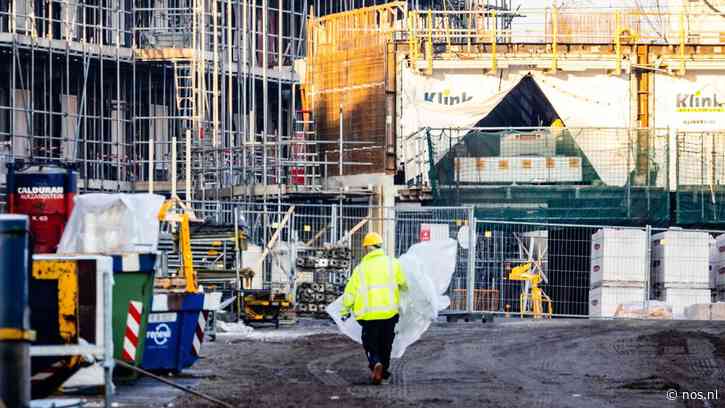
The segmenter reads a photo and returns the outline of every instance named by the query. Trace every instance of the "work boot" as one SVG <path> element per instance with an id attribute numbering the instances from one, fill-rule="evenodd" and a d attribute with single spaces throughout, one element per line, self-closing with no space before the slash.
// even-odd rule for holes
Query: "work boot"
<path id="1" fill-rule="evenodd" d="M 376 363 L 374 367 L 372 372 L 371 379 L 373 385 L 380 385 L 383 377 L 384 372 L 384 368 L 382 364 L 380 363 Z"/>
<path id="2" fill-rule="evenodd" d="M 384 380 L 388 380 L 391 378 L 392 374 L 389 371 L 385 370 L 382 376 L 383 381 Z"/>

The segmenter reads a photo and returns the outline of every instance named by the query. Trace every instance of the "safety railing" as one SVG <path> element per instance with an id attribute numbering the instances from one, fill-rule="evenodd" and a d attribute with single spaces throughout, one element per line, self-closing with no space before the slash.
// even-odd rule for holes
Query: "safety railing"
<path id="1" fill-rule="evenodd" d="M 547 44 L 547 57 L 551 59 L 552 69 L 556 69 L 561 45 L 572 44 L 608 44 L 613 45 L 617 60 L 621 60 L 624 45 L 641 44 L 660 44 L 678 47 L 676 53 L 680 61 L 680 71 L 684 71 L 686 58 L 685 47 L 691 44 L 720 44 L 725 36 L 720 16 L 709 9 L 691 6 L 679 9 L 604 9 L 573 8 L 525 9 L 521 11 L 499 11 L 483 9 L 465 10 L 410 10 L 407 15 L 407 27 L 396 35 L 397 39 L 408 43 L 412 61 L 424 57 L 428 62 L 428 73 L 432 73 L 432 60 L 435 54 L 442 53 L 441 46 L 452 52 L 461 52 L 482 51 L 477 47 L 486 46 L 485 52 L 490 53 L 495 70 L 497 55 L 497 46 L 512 44 Z M 616 64 L 621 69 L 621 61 Z M 450 48 L 457 45 L 456 51 Z"/>
<path id="2" fill-rule="evenodd" d="M 404 32 L 406 38 L 422 45 L 429 41 L 436 43 L 458 44 L 497 43 L 554 43 L 569 44 L 573 43 L 614 44 L 618 41 L 629 43 L 678 45 L 683 41 L 688 44 L 695 43 L 715 43 L 719 41 L 723 26 L 717 19 L 718 15 L 710 10 L 682 9 L 664 10 L 648 9 L 637 10 L 627 9 L 578 8 L 563 9 L 556 8 L 540 9 L 526 9 L 518 11 L 472 10 L 409 10 L 407 28 Z"/>
<path id="3" fill-rule="evenodd" d="M 640 184 L 661 187 L 667 187 L 669 166 L 668 159 L 668 129 L 607 128 L 562 128 L 552 127 L 508 128 L 486 128 L 480 127 L 452 128 L 425 128 L 406 138 L 403 143 L 403 155 L 407 182 L 429 184 L 432 175 L 440 185 L 469 184 L 556 184 L 560 183 L 597 184 L 620 186 L 627 184 L 635 171 L 641 172 Z"/>
<path id="4" fill-rule="evenodd" d="M 105 116 L 102 120 L 112 122 L 111 129 L 106 133 L 112 133 L 114 137 L 110 140 L 104 140 L 91 135 L 85 131 L 78 132 L 78 135 L 64 136 L 41 136 L 28 134 L 30 131 L 18 131 L 13 135 L 11 143 L 12 147 L 5 156 L 0 154 L 0 161 L 11 162 L 17 160 L 33 160 L 47 162 L 58 162 L 75 163 L 80 172 L 81 178 L 101 179 L 111 181 L 128 181 L 133 178 L 134 163 L 131 156 L 132 144 L 121 141 L 122 137 L 116 137 L 118 128 L 124 129 L 120 132 L 124 134 L 126 129 L 131 127 L 129 120 L 116 120 L 114 116 Z M 68 114 L 67 122 L 71 127 L 82 115 Z M 101 119 L 97 116 L 91 120 Z"/>
<path id="5" fill-rule="evenodd" d="M 134 20 L 131 1 L 118 0 L 92 4 L 80 1 L 66 1 L 43 0 L 39 1 L 5 1 L 0 4 L 0 32 L 13 33 L 27 36 L 35 40 L 42 39 L 65 40 L 88 44 L 124 47 L 130 48 L 133 44 L 132 37 Z"/>
<path id="6" fill-rule="evenodd" d="M 198 2 L 191 0 L 182 0 L 160 6 L 154 0 L 135 0 L 133 35 L 136 46 L 141 49 L 204 49 L 209 55 L 218 51 L 222 52 L 225 62 L 229 57 L 235 64 L 243 54 L 251 58 L 252 66 L 274 68 L 281 66 L 290 67 L 295 58 L 300 57 L 307 9 L 290 4 L 280 9 L 277 2 L 269 2 L 268 6 L 260 3 L 231 0 L 221 0 L 207 1 L 203 10 Z M 235 49 L 228 55 L 226 50 L 231 48 Z"/>

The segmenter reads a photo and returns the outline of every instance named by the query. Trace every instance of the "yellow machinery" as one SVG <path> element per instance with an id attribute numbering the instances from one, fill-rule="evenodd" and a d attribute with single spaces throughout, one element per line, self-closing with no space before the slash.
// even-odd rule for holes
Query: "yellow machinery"
<path id="1" fill-rule="evenodd" d="M 519 244 L 520 249 L 525 252 L 529 262 L 513 267 L 509 275 L 509 280 L 521 281 L 525 282 L 524 286 L 520 295 L 520 314 L 522 319 L 526 313 L 530 313 L 535 319 L 539 319 L 543 317 L 551 318 L 553 313 L 553 308 L 551 299 L 539 286 L 542 282 L 547 283 L 547 278 L 543 266 L 545 262 L 546 254 L 546 241 L 549 239 L 545 232 L 535 231 L 524 235 L 523 239 L 528 239 L 528 241 L 522 241 L 522 238 L 517 233 L 516 238 Z M 545 314 L 543 304 L 545 302 L 549 305 Z"/>
<path id="2" fill-rule="evenodd" d="M 241 300 L 240 310 L 242 310 L 242 316 L 245 323 L 258 323 L 269 322 L 274 323 L 276 327 L 279 327 L 280 316 L 287 315 L 292 305 L 287 295 L 283 293 L 276 293 L 270 289 L 251 289 L 253 277 L 256 271 L 263 271 L 265 258 L 269 255 L 273 253 L 272 249 L 279 238 L 282 231 L 290 219 L 295 209 L 295 206 L 291 206 L 277 226 L 275 231 L 270 239 L 265 246 L 261 256 L 256 262 L 254 269 L 248 268 L 241 268 L 239 275 L 243 280 L 242 290 L 240 294 Z"/>
<path id="3" fill-rule="evenodd" d="M 182 268 L 185 291 L 191 293 L 196 293 L 198 290 L 198 279 L 193 264 L 190 233 L 190 222 L 201 222 L 195 216 L 192 209 L 176 196 L 174 196 L 163 203 L 159 212 L 158 217 L 159 221 L 168 225 L 168 228 L 174 236 L 182 264 Z M 162 286 L 178 286 L 172 279 L 166 282 L 162 282 Z"/>
<path id="4" fill-rule="evenodd" d="M 551 318 L 553 311 L 551 299 L 544 292 L 539 286 L 542 280 L 541 275 L 531 271 L 532 263 L 525 263 L 512 269 L 509 276 L 509 280 L 525 281 L 526 285 L 520 295 L 520 312 L 522 319 L 525 313 L 531 313 L 536 320 L 543 316 L 543 302 L 548 302 L 548 310 L 545 316 Z M 531 300 L 531 308 L 529 308 L 529 297 Z"/>
<path id="5" fill-rule="evenodd" d="M 292 305 L 285 294 L 273 294 L 268 290 L 245 290 L 243 300 L 244 315 L 243 319 L 246 324 L 255 323 L 272 322 L 278 329 L 279 325 L 280 315 L 288 310 Z"/>

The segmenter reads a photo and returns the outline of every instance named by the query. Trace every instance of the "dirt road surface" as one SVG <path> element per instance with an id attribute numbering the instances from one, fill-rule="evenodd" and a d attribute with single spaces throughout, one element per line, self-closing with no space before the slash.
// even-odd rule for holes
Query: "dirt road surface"
<path id="1" fill-rule="evenodd" d="M 725 407 L 725 323 L 676 321 L 611 321 L 577 320 L 527 321 L 500 319 L 492 323 L 437 323 L 392 366 L 393 379 L 389 385 L 369 386 L 368 370 L 361 346 L 336 333 L 334 326 L 310 322 L 273 333 L 274 329 L 257 329 L 254 337 L 224 333 L 214 342 L 205 344 L 204 357 L 194 369 L 210 373 L 196 384 L 195 389 L 239 407 L 636 407 Z M 183 396 L 172 403 L 176 407 L 212 407 L 197 398 Z"/>

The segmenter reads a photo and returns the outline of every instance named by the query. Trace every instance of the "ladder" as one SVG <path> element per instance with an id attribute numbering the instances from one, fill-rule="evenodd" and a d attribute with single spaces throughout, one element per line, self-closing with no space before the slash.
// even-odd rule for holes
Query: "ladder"
<path id="1" fill-rule="evenodd" d="M 319 155 L 318 146 L 314 142 L 316 139 L 316 133 L 315 122 L 312 116 L 312 112 L 307 110 L 299 110 L 295 112 L 294 129 L 294 133 L 290 142 L 289 154 L 291 163 L 297 163 L 289 168 L 288 185 L 293 185 L 311 187 L 320 184 L 321 169 L 319 167 Z"/>
<path id="2" fill-rule="evenodd" d="M 195 88 L 196 82 L 193 61 L 189 60 L 173 60 L 175 83 L 175 91 L 177 116 L 182 122 L 182 128 L 187 129 L 192 129 L 193 123 L 196 115 L 195 108 Z"/>

